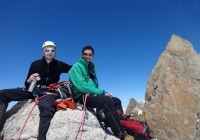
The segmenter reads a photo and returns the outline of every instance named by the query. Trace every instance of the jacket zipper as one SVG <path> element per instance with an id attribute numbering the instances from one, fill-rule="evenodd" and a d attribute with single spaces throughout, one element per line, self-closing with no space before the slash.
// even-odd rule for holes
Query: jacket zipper
<path id="1" fill-rule="evenodd" d="M 49 64 L 47 64 L 48 70 L 47 68 L 47 72 L 46 83 L 48 81 L 49 69 Z"/>

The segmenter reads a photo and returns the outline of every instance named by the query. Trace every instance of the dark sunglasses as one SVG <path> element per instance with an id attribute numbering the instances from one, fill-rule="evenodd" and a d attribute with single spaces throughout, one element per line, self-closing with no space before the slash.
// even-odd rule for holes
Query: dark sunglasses
<path id="1" fill-rule="evenodd" d="M 94 55 L 90 53 L 83 53 L 84 56 L 90 56 L 90 57 Z"/>
<path id="2" fill-rule="evenodd" d="M 47 49 L 43 51 L 48 52 L 52 52 L 52 53 L 56 51 L 54 50 L 49 50 Z"/>

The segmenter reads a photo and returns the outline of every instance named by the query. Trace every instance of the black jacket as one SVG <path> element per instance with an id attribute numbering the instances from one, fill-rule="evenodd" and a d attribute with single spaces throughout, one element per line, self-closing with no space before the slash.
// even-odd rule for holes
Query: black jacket
<path id="1" fill-rule="evenodd" d="M 68 72 L 72 66 L 65 63 L 61 61 L 54 59 L 48 64 L 44 58 L 44 57 L 41 59 L 37 60 L 32 63 L 29 69 L 29 70 L 25 83 L 25 87 L 28 89 L 30 83 L 27 83 L 27 79 L 33 74 L 35 73 L 39 73 L 41 80 L 36 83 L 39 85 L 44 85 L 49 86 L 50 84 L 57 83 L 60 79 L 61 72 L 62 73 L 68 73 Z"/>

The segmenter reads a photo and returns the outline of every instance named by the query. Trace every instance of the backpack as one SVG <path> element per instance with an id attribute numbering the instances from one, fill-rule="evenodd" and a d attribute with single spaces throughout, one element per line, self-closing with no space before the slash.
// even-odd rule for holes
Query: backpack
<path id="1" fill-rule="evenodd" d="M 127 119 L 129 120 L 120 120 L 120 121 L 125 128 L 126 128 L 128 133 L 132 133 L 130 134 L 133 135 L 135 137 L 142 137 L 147 138 L 151 136 L 149 136 L 150 132 L 148 126 L 147 127 L 146 123 L 134 120 L 133 120 Z"/>
<path id="2" fill-rule="evenodd" d="M 53 84 L 50 85 L 49 88 L 52 92 L 57 94 L 59 97 L 60 98 L 56 100 L 54 104 L 57 108 L 57 110 L 69 108 L 73 110 L 76 108 L 76 105 L 73 99 L 71 88 L 71 84 L 67 81 L 62 81 L 64 82 L 61 82 Z"/>
<path id="3" fill-rule="evenodd" d="M 72 86 L 71 86 L 70 82 L 66 81 L 63 81 L 58 83 L 52 84 L 51 83 L 49 87 L 37 87 L 37 86 L 34 88 L 33 95 L 36 97 L 48 96 L 49 92 L 51 94 L 55 94 L 53 95 L 58 96 L 58 98 L 55 102 L 54 105 L 55 105 L 57 110 L 63 109 L 64 110 L 68 108 L 72 109 L 73 111 L 76 107 L 76 105 L 73 99 L 73 97 L 71 89 Z"/>
<path id="4" fill-rule="evenodd" d="M 135 120 L 131 120 L 129 116 L 127 116 L 121 112 L 117 112 L 117 113 L 119 116 L 121 124 L 123 125 L 126 130 L 128 134 L 132 135 L 135 139 L 136 140 L 151 140 L 150 134 L 150 130 L 146 123 Z M 100 122 L 101 127 L 105 130 L 104 131 L 108 132 L 108 130 L 105 122 L 106 116 L 105 118 L 104 110 L 102 109 L 97 109 L 96 112 L 97 118 L 101 123 Z"/>
<path id="5" fill-rule="evenodd" d="M 117 111 L 117 113 L 119 116 L 121 124 L 126 128 L 129 133 L 133 133 L 130 131 L 134 131 L 134 137 L 142 137 L 146 138 L 150 137 L 150 130 L 148 126 L 147 127 L 147 123 L 135 120 L 130 119 L 130 116 L 128 116 L 119 111 Z"/>

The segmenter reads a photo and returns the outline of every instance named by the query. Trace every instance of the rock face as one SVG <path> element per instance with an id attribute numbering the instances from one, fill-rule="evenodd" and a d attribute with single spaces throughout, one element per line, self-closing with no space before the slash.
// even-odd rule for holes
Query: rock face
<path id="1" fill-rule="evenodd" d="M 138 102 L 133 98 L 131 98 L 127 107 L 125 114 L 131 117 L 130 118 L 130 119 L 137 120 L 141 121 L 141 119 L 140 119 L 142 114 L 139 114 L 143 112 L 142 111 L 144 106 L 144 102 Z"/>
<path id="2" fill-rule="evenodd" d="M 200 117 L 200 57 L 195 51 L 192 46 L 190 42 L 176 35 L 172 35 L 171 39 L 167 46 L 165 50 L 160 57 L 157 64 L 153 70 L 151 76 L 149 77 L 146 89 L 144 109 L 143 110 L 143 120 L 146 120 L 149 126 L 152 131 L 151 134 L 155 137 L 160 140 L 200 140 L 200 130 L 196 128 L 198 125 L 198 114 Z"/>
<path id="3" fill-rule="evenodd" d="M 79 107 L 79 109 L 74 110 L 68 109 L 65 111 L 57 111 L 52 120 L 51 123 L 50 127 L 47 134 L 47 140 L 74 140 L 76 133 L 77 128 L 79 125 L 82 114 L 82 112 Z M 7 140 L 16 139 L 18 135 L 19 131 L 19 130 L 24 123 L 30 111 L 34 104 L 33 100 L 29 100 L 25 102 L 20 102 L 7 113 L 8 117 L 9 117 L 6 122 L 4 128 L 4 140 Z M 106 134 L 100 126 L 98 121 L 95 116 L 91 113 L 87 111 L 88 113 L 88 119 L 85 120 L 85 123 L 83 128 L 82 137 L 83 140 L 118 140 L 116 137 Z M 37 138 L 38 133 L 39 117 L 39 111 L 37 105 L 33 110 L 32 114 L 31 114 L 23 131 L 19 139 L 28 140 L 36 140 Z M 78 139 L 81 136 L 79 135 Z M 13 115 L 11 114 L 16 113 Z"/>
<path id="4" fill-rule="evenodd" d="M 131 110 L 134 110 L 135 106 L 136 108 L 137 102 L 134 98 L 131 98 L 129 101 L 129 103 L 126 110 L 125 114 L 127 115 L 131 115 L 129 114 L 133 111 Z"/>

